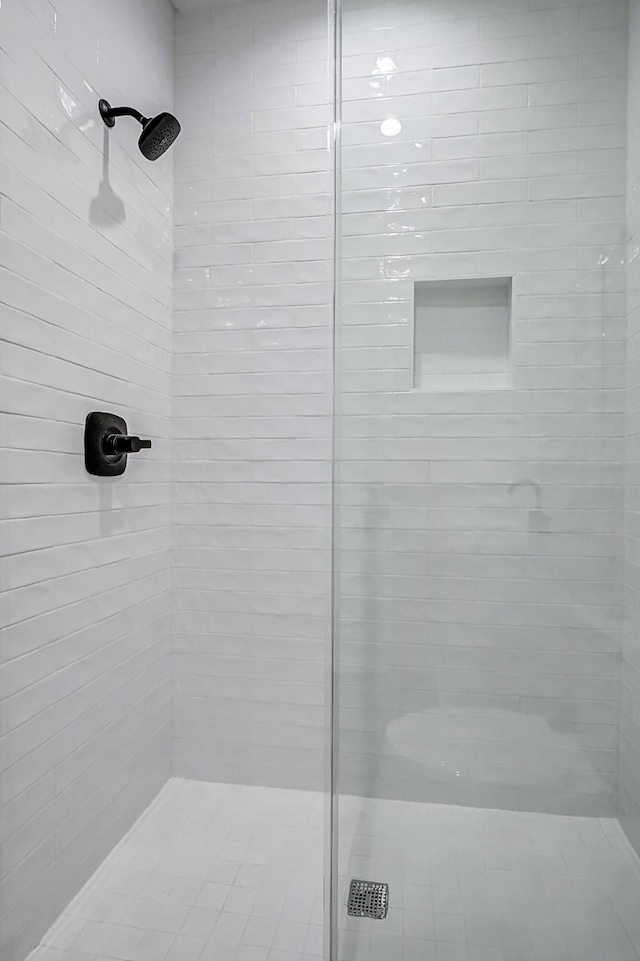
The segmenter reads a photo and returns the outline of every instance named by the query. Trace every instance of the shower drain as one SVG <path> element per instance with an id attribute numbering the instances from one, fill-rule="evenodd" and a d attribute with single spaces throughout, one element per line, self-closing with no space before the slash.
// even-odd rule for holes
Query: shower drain
<path id="1" fill-rule="evenodd" d="M 383 919 L 387 917 L 389 902 L 389 887 L 387 883 L 365 881 L 354 879 L 350 881 L 347 911 L 347 915 L 377 919 Z"/>

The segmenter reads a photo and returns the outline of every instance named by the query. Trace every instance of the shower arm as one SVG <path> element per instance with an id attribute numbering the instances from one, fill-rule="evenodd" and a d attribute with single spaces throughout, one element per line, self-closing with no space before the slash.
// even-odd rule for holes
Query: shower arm
<path id="1" fill-rule="evenodd" d="M 134 108 L 125 106 L 119 107 L 113 107 L 105 100 L 99 100 L 99 112 L 105 124 L 109 127 L 114 127 L 116 118 L 124 116 L 130 116 L 137 120 L 143 127 L 147 123 L 149 118 L 144 117 L 139 111 Z"/>

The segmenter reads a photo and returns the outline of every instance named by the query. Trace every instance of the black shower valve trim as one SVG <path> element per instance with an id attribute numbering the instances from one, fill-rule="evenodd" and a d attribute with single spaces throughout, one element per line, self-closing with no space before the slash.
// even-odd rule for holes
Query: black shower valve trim
<path id="1" fill-rule="evenodd" d="M 152 447 L 151 440 L 129 434 L 126 422 L 122 417 L 106 412 L 92 412 L 86 417 L 84 439 L 85 466 L 89 473 L 98 476 L 118 476 L 125 472 L 128 455 Z"/>

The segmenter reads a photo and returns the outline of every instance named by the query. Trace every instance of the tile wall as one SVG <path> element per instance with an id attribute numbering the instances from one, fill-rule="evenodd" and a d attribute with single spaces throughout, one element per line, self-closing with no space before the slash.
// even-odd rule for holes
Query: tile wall
<path id="1" fill-rule="evenodd" d="M 121 120 L 108 136 L 96 110 L 98 95 L 151 112 L 172 107 L 173 13 L 165 0 L 9 0 L 0 8 L 0 184 L 1 423 L 2 464 L 0 585 L 2 589 L 2 721 L 0 745 L 0 954 L 2 961 L 20 961 L 158 791 L 170 773 L 169 601 L 169 507 L 170 325 L 172 157 L 150 164 L 137 151 L 138 127 L 134 120 Z M 83 432 L 86 413 L 97 408 L 123 414 L 134 431 L 153 438 L 153 450 L 136 457 L 120 480 L 98 479 L 84 472 Z"/>
<path id="2" fill-rule="evenodd" d="M 344 0 L 342 166 L 342 308 L 339 361 L 342 448 L 340 480 L 341 787 L 346 793 L 564 813 L 613 814 L 617 809 L 618 723 L 623 502 L 625 317 L 624 232 L 627 4 L 616 0 L 439 0 L 399 3 Z M 416 391 L 413 386 L 412 283 L 512 276 L 511 389 Z"/>
<path id="3" fill-rule="evenodd" d="M 185 777 L 295 788 L 320 788 L 323 783 L 325 736 L 325 657 L 328 651 L 329 623 L 332 331 L 330 260 L 332 235 L 330 155 L 327 148 L 329 77 L 326 0 L 251 0 L 177 15 L 176 105 L 184 130 L 176 145 L 174 431 L 175 743 L 175 773 Z"/>

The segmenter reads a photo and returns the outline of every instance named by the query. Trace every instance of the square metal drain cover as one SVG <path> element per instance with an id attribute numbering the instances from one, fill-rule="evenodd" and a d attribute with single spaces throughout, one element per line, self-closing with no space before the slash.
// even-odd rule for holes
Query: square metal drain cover
<path id="1" fill-rule="evenodd" d="M 383 919 L 387 917 L 389 902 L 389 887 L 387 883 L 372 882 L 354 879 L 350 883 L 347 912 L 349 916 L 364 917 L 376 919 Z"/>

